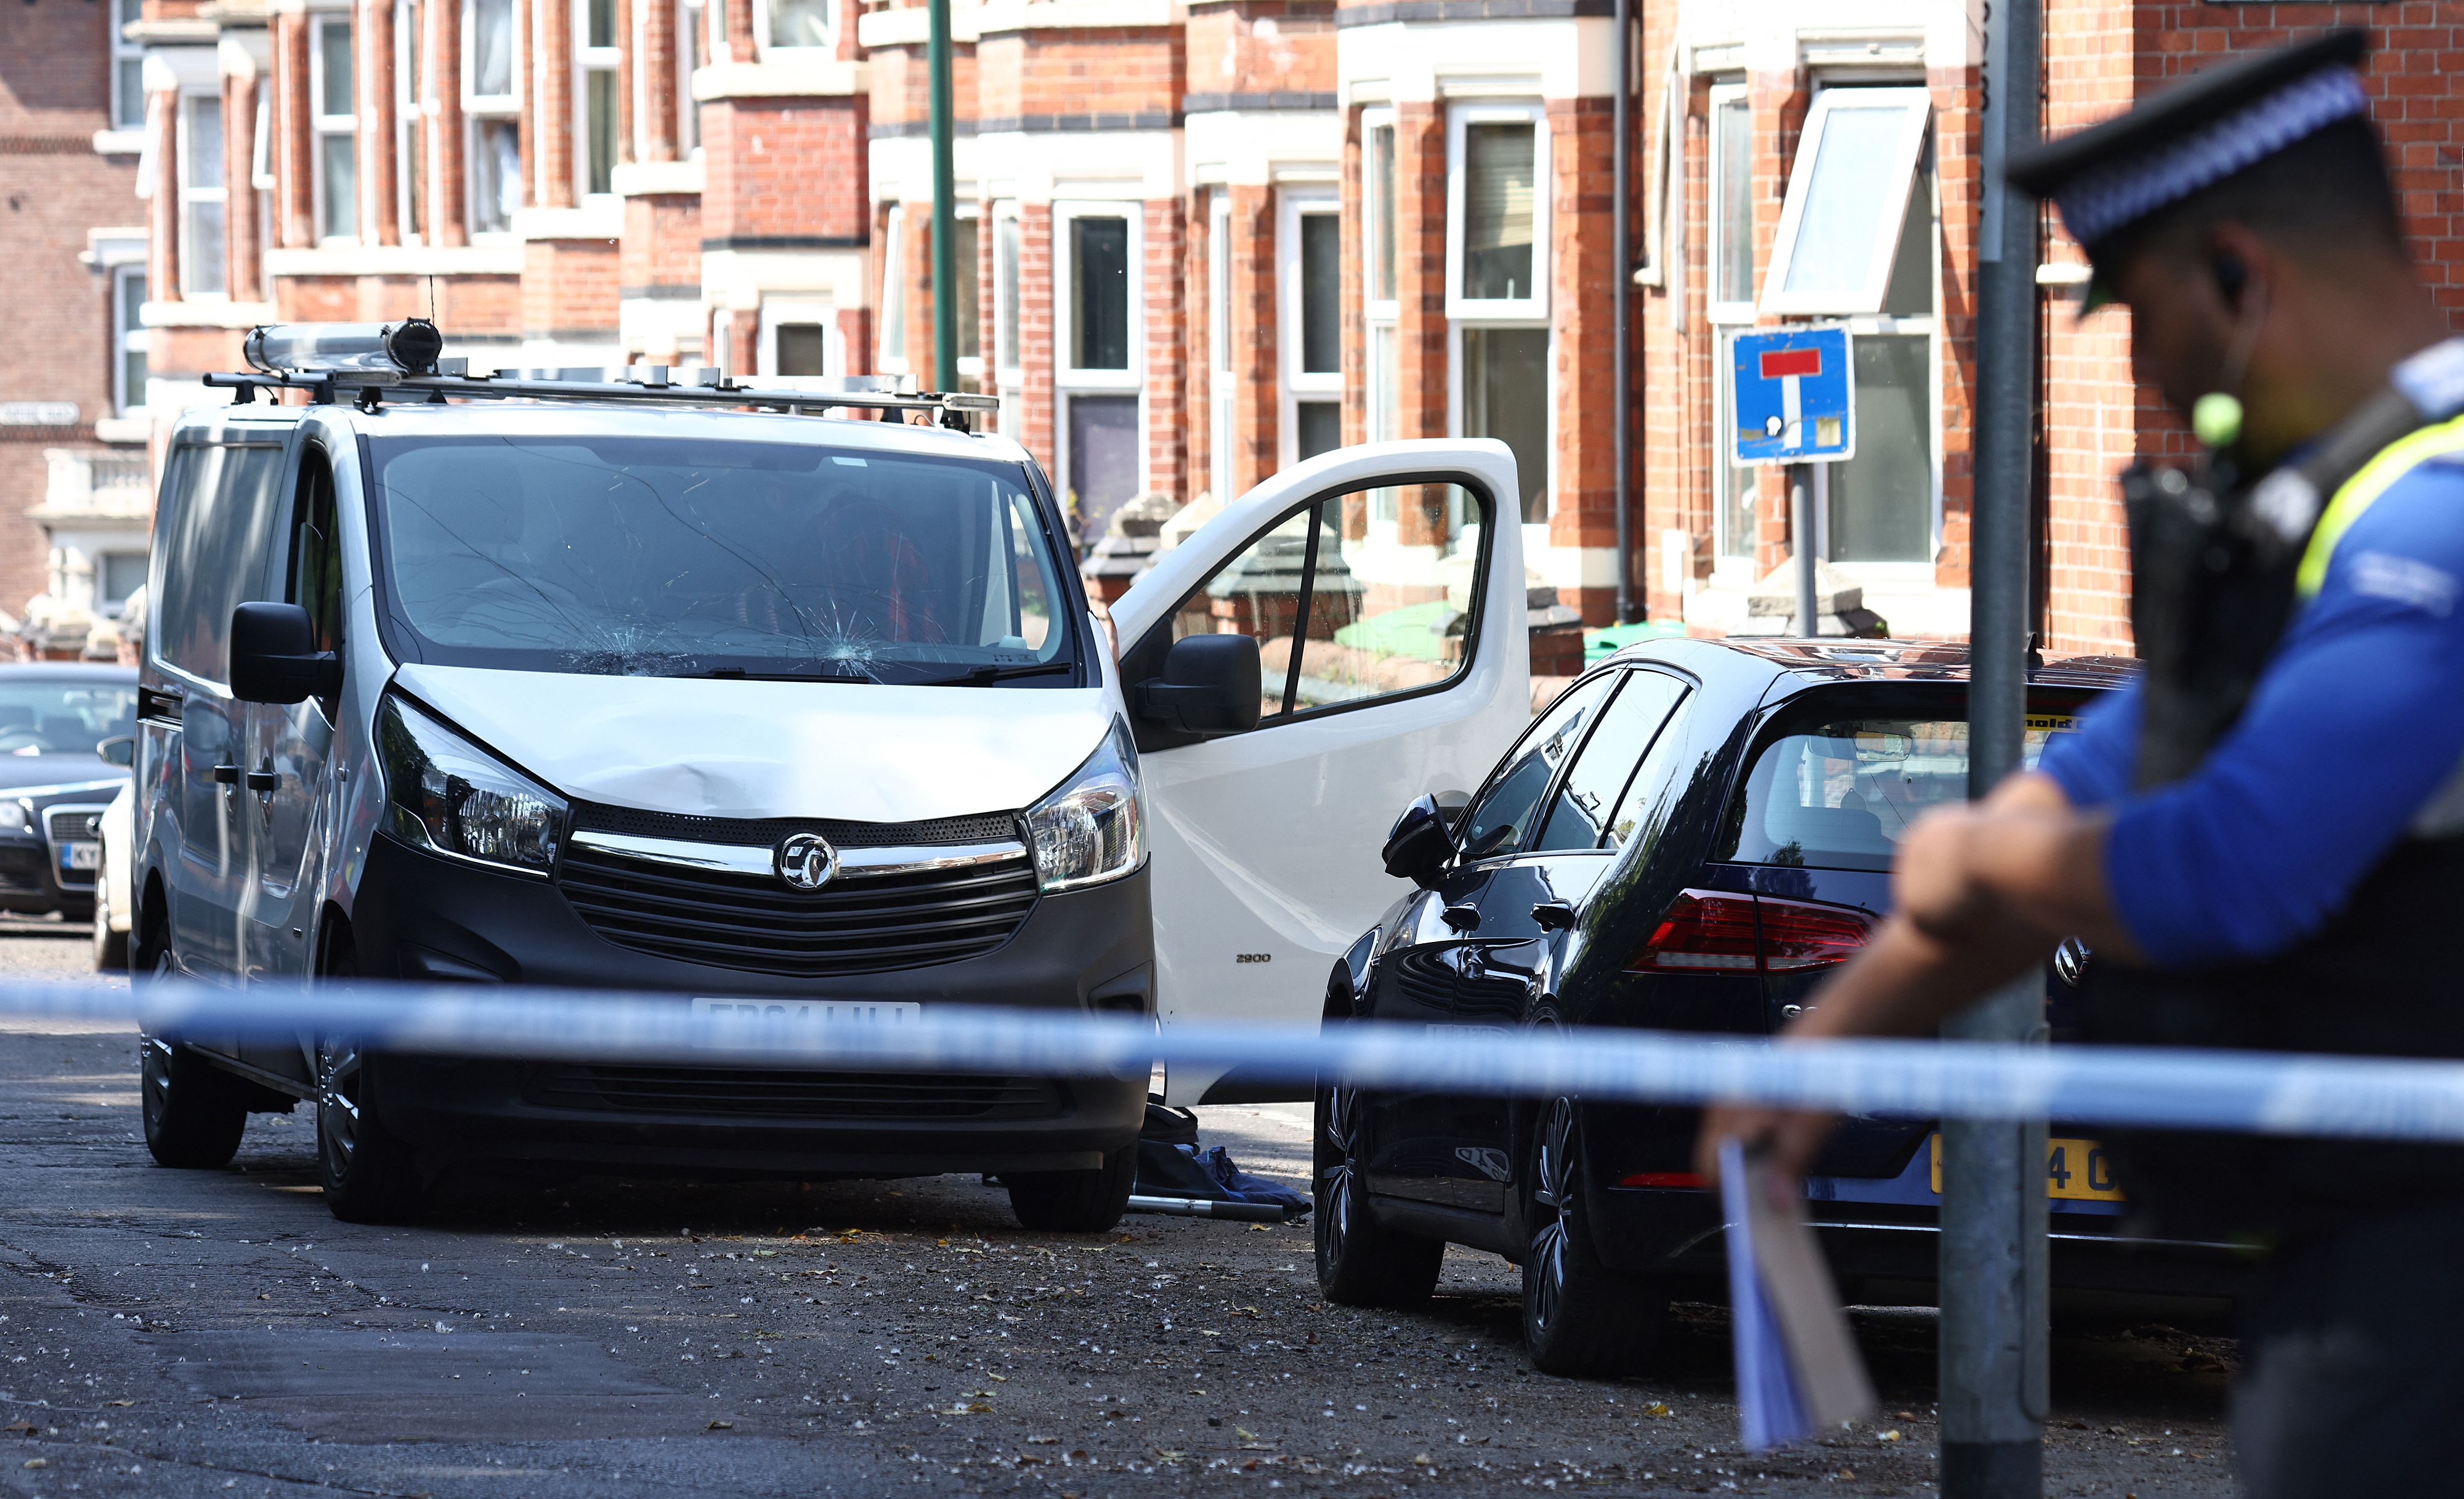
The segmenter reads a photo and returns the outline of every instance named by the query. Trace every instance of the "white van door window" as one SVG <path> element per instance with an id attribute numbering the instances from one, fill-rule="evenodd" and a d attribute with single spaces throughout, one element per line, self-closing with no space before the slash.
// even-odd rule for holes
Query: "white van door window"
<path id="1" fill-rule="evenodd" d="M 247 970 L 252 977 L 297 978 L 310 972 L 317 913 L 316 804 L 323 792 L 334 730 L 327 704 L 312 698 L 297 704 L 249 704 L 252 746 L 242 798 L 253 826 L 253 867 L 256 889 L 248 934 Z M 296 486 L 271 560 L 274 582 L 268 591 L 307 610 L 319 650 L 341 650 L 341 561 L 335 474 L 324 448 L 311 441 L 303 450 Z M 306 1077 L 304 1058 L 296 1043 L 270 1046 L 250 1059 L 279 1074 Z"/>
<path id="2" fill-rule="evenodd" d="M 259 594 L 267 543 L 275 514 L 284 454 L 278 446 L 211 447 L 199 452 L 189 504 L 174 517 L 166 542 L 180 564 L 165 569 L 160 615 L 164 635 L 158 648 L 163 661 L 198 679 L 218 684 L 227 681 L 229 627 L 234 607 Z"/>
<path id="3" fill-rule="evenodd" d="M 1165 1020 L 1313 1022 L 1332 962 L 1405 888 L 1382 872 L 1378 853 L 1391 821 L 1421 792 L 1473 789 L 1530 717 L 1520 526 L 1493 524 L 1498 496 L 1518 494 L 1511 458 L 1492 444 L 1419 442 L 1352 449 L 1265 483 L 1194 533 L 1111 607 L 1122 633 L 1127 690 L 1157 672 L 1172 640 L 1196 631 L 1259 635 L 1270 704 L 1256 731 L 1200 742 L 1139 728 L 1150 816 L 1159 996 Z M 1220 1071 L 1176 1070 L 1167 1085 L 1174 1102 L 1264 1096 Z M 1372 493 L 1391 490 L 1401 519 L 1381 517 Z"/>

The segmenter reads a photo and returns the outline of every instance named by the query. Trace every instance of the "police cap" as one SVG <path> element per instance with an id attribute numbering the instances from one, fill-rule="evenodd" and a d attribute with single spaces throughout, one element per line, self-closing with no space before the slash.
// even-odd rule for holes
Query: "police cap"
<path id="1" fill-rule="evenodd" d="M 2159 91 L 2123 114 L 2014 155 L 2005 175 L 2014 187 L 2056 203 L 2065 227 L 2096 264 L 2087 308 L 2111 299 L 2100 251 L 2117 248 L 2118 236 L 2205 189 L 2341 120 L 2368 115 L 2368 100 L 2356 71 L 2369 49 L 2366 32 L 2343 27 L 2297 45 L 2263 52 L 2217 66 Z"/>

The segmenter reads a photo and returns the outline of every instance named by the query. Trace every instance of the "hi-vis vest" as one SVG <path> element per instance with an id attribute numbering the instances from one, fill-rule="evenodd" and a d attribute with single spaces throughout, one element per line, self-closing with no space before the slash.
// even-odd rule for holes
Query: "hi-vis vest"
<path id="1" fill-rule="evenodd" d="M 2138 783 L 2158 786 L 2191 773 L 2237 719 L 2294 615 L 2320 592 L 2338 544 L 2373 503 L 2420 463 L 2464 452 L 2464 416 L 2431 420 L 2390 390 L 2318 443 L 2300 465 L 2279 469 L 2247 490 L 2219 496 L 2182 476 L 2141 471 L 2125 478 L 2134 567 L 2133 620 L 2147 671 Z M 2122 1044 L 2464 1058 L 2464 993 L 2454 976 L 2451 933 L 2464 908 L 2464 773 L 2461 766 L 2323 928 L 2277 957 L 2184 973 L 2091 962 L 2080 986 L 2087 1040 Z M 2168 1234 L 2275 1239 L 2319 1231 L 2388 1208 L 2464 1201 L 2464 1149 L 2360 1141 L 2147 1132 L 2108 1132 L 2125 1193 Z"/>

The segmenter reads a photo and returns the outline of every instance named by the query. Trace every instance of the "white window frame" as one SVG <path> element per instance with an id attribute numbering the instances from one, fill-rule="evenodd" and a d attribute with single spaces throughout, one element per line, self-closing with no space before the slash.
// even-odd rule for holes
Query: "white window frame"
<path id="1" fill-rule="evenodd" d="M 781 324 L 818 324 L 824 328 L 824 375 L 832 377 L 845 374 L 847 366 L 844 336 L 833 304 L 823 299 L 764 298 L 760 307 L 759 330 L 759 356 L 763 376 L 778 374 L 778 330 Z"/>
<path id="2" fill-rule="evenodd" d="M 362 213 L 356 183 L 351 215 L 352 232 L 345 234 L 325 234 L 328 213 L 324 141 L 334 137 L 348 137 L 354 142 L 355 175 L 358 169 L 358 116 L 359 79 L 352 78 L 353 113 L 330 116 L 322 112 L 325 99 L 325 33 L 335 27 L 354 28 L 356 16 L 348 11 L 318 13 L 313 16 L 309 54 L 309 96 L 312 141 L 311 161 L 314 221 L 319 244 L 357 245 Z M 360 38 L 353 30 L 350 46 L 355 61 Z"/>
<path id="3" fill-rule="evenodd" d="M 142 0 L 109 0 L 110 121 L 113 131 L 143 130 L 145 124 L 146 94 L 141 71 L 135 99 L 128 99 L 121 85 L 124 64 L 143 61 L 145 50 L 144 43 L 128 40 L 122 33 L 122 26 L 143 19 Z M 133 104 L 134 120 L 128 118 Z"/>
<path id="4" fill-rule="evenodd" d="M 1921 561 L 1838 562 L 1858 582 L 1870 585 L 1908 588 L 1929 586 L 1943 545 L 1943 511 L 1945 453 L 1944 387 L 1942 211 L 1939 162 L 1927 171 L 1925 151 L 1920 150 L 1915 170 L 1925 171 L 1927 189 L 1922 231 L 1932 240 L 1927 256 L 1930 314 L 1922 316 L 1858 315 L 1841 319 L 1854 340 L 1882 337 L 1923 337 L 1925 341 L 1927 401 L 1930 424 L 1930 494 L 1927 558 Z M 1831 544 L 1827 488 L 1817 508 L 1817 539 L 1820 556 L 1829 561 Z M 1854 92 L 1858 89 L 1846 87 L 1825 90 L 1825 94 Z"/>
<path id="5" fill-rule="evenodd" d="M 193 104 L 203 100 L 220 115 L 223 109 L 222 95 L 216 90 L 194 89 L 179 92 L 175 113 L 177 188 L 177 232 L 179 237 L 181 295 L 189 299 L 219 299 L 228 298 L 231 238 L 230 199 L 227 169 L 217 172 L 225 185 L 211 187 L 193 186 L 192 135 L 187 124 Z M 191 245 L 190 209 L 208 204 L 223 208 L 223 263 L 221 278 L 209 287 L 195 287 L 188 282 L 195 262 Z"/>
<path id="6" fill-rule="evenodd" d="M 1548 529 L 1556 513 L 1556 496 L 1553 483 L 1555 448 L 1558 431 L 1557 378 L 1553 329 L 1544 320 L 1480 320 L 1448 323 L 1448 430 L 1458 438 L 1463 437 L 1464 408 L 1463 334 L 1471 330 L 1538 329 L 1549 335 L 1548 388 L 1543 397 L 1547 420 L 1544 447 L 1546 470 L 1540 489 L 1547 506 L 1540 520 L 1524 521 L 1527 556 L 1536 547 L 1549 544 Z M 1511 497 L 1519 518 L 1520 496 Z"/>
<path id="7" fill-rule="evenodd" d="M 473 241 L 483 243 L 497 242 L 512 237 L 511 224 L 503 231 L 479 229 L 481 218 L 478 209 L 479 174 L 474 165 L 487 123 L 518 122 L 522 83 L 518 45 L 514 46 L 515 64 L 508 69 L 509 93 L 484 96 L 475 92 L 476 38 L 476 0 L 431 0 L 435 3 L 454 3 L 462 6 L 457 68 L 464 118 L 463 138 L 464 221 Z M 509 45 L 517 44 L 522 21 L 521 7 L 512 7 Z M 524 162 L 517 175 L 517 186 L 526 203 L 529 162 Z"/>
<path id="8" fill-rule="evenodd" d="M 977 255 L 954 266 L 954 276 L 977 283 L 977 354 L 971 357 L 961 352 L 957 361 L 958 377 L 962 380 L 974 380 L 978 390 L 981 389 L 986 370 L 990 367 L 990 359 L 985 353 L 988 327 L 986 316 L 987 300 L 981 294 L 979 268 L 984 245 L 981 237 L 987 221 L 982 218 L 979 205 L 972 203 L 961 203 L 954 206 L 954 218 L 960 222 L 971 222 L 977 225 Z"/>
<path id="9" fill-rule="evenodd" d="M 624 54 L 621 16 L 610 13 L 615 43 L 602 48 L 588 45 L 590 12 L 593 0 L 571 0 L 573 77 L 572 165 L 576 201 L 584 203 L 613 201 L 614 169 L 623 156 L 621 89 L 610 97 L 619 114 L 610 130 L 609 190 L 594 193 L 590 187 L 589 96 L 594 73 L 620 79 Z M 604 0 L 614 11 L 619 0 Z"/>
<path id="10" fill-rule="evenodd" d="M 143 303 L 147 270 L 143 262 L 114 266 L 110 271 L 111 318 L 113 330 L 112 375 L 115 414 L 125 416 L 144 408 L 147 391 L 128 389 L 126 357 L 130 353 L 145 354 L 150 364 L 150 344 L 144 325 L 126 317 L 125 284 L 134 281 L 140 291 L 139 303 Z"/>
<path id="11" fill-rule="evenodd" d="M 1143 202 L 1138 199 L 1055 201 L 1052 211 L 1052 279 L 1055 476 L 1062 493 L 1068 494 L 1071 466 L 1068 402 L 1075 395 L 1129 395 L 1137 398 L 1139 431 L 1147 433 L 1150 414 L 1145 402 L 1145 311 L 1143 303 Z M 1079 218 L 1120 218 L 1126 220 L 1127 370 L 1081 369 L 1071 365 L 1075 306 L 1073 227 Z M 1140 484 L 1146 483 L 1142 461 Z"/>
<path id="12" fill-rule="evenodd" d="M 1719 117 L 1724 107 L 1746 104 L 1750 121 L 1749 91 L 1743 83 L 1715 84 L 1707 91 L 1706 212 L 1705 294 L 1706 320 L 1715 323 L 1750 323 L 1757 318 L 1754 279 L 1750 273 L 1745 299 L 1723 299 L 1719 297 L 1721 271 L 1727 248 L 1723 228 L 1721 194 L 1727 164 L 1723 146 Z M 1750 147 L 1746 165 L 1749 221 L 1752 184 Z"/>
<path id="13" fill-rule="evenodd" d="M 1375 295 L 1377 260 L 1383 251 L 1370 142 L 1380 129 L 1390 132 L 1390 149 L 1397 153 L 1394 168 L 1399 185 L 1399 128 L 1397 112 L 1391 107 L 1364 109 L 1361 118 L 1362 137 L 1360 200 L 1362 207 L 1362 256 L 1360 270 L 1364 318 L 1363 355 L 1367 441 L 1374 442 L 1397 439 L 1397 391 L 1389 388 L 1378 355 L 1381 339 L 1399 340 L 1400 251 L 1397 248 L 1397 297 L 1380 298 Z M 1398 522 L 1396 490 L 1389 488 L 1371 492 L 1371 522 L 1392 530 Z M 1398 241 L 1401 228 L 1399 207 L 1389 205 Z"/>
<path id="14" fill-rule="evenodd" d="M 1897 247 L 1898 222 L 1887 210 L 1879 221 L 1862 285 L 1851 292 L 1785 290 L 1795 252 L 1795 243 L 1831 119 L 1843 110 L 1881 107 L 1903 111 L 1907 122 L 1896 142 L 1889 182 L 1896 184 L 1896 202 L 1904 204 L 1930 128 L 1930 92 L 1924 87 L 1828 87 L 1815 97 L 1799 138 L 1769 265 L 1764 268 L 1760 311 L 1773 315 L 1850 316 L 1877 314 L 1885 295 Z"/>
<path id="15" fill-rule="evenodd" d="M 908 290 L 905 266 L 907 204 L 894 202 L 888 207 L 884 234 L 878 318 L 874 338 L 876 368 L 887 375 L 911 373 L 913 363 L 911 351 L 907 349 Z M 893 353 L 892 336 L 897 340 Z"/>
<path id="16" fill-rule="evenodd" d="M 712 10 L 723 10 L 724 0 L 675 0 L 677 54 L 675 67 L 677 119 L 674 126 L 681 159 L 701 160 L 703 150 L 699 123 L 700 105 L 693 93 L 693 75 L 697 71 L 696 58 L 704 65 L 713 55 L 707 13 Z M 647 13 L 647 4 L 657 0 L 637 0 L 636 13 Z"/>
<path id="17" fill-rule="evenodd" d="M 1018 274 L 1018 260 L 1023 250 L 1019 206 L 1015 200 L 1001 200 L 992 205 L 994 274 L 992 305 L 995 319 L 991 350 L 1001 408 L 1000 424 L 1004 432 L 1015 431 L 1020 399 L 1024 383 L 1023 343 L 1018 335 L 1018 301 L 1024 289 Z M 1017 357 L 1010 362 L 1001 360 L 1004 341 Z"/>
<path id="18" fill-rule="evenodd" d="M 1301 245 L 1303 217 L 1326 216 L 1340 223 L 1340 201 L 1333 189 L 1286 188 L 1278 189 L 1277 276 L 1280 380 L 1278 421 L 1280 463 L 1287 467 L 1298 462 L 1298 407 L 1305 401 L 1330 402 L 1339 408 L 1345 386 L 1340 365 L 1340 255 L 1335 262 L 1338 366 L 1333 372 L 1310 372 L 1303 370 L 1304 294 Z"/>
<path id="19" fill-rule="evenodd" d="M 752 0 L 753 30 L 757 55 L 766 58 L 775 52 L 792 56 L 835 54 L 844 22 L 845 0 L 829 0 L 828 11 L 827 40 L 819 46 L 795 46 L 774 45 L 770 37 L 770 0 Z"/>
<path id="20" fill-rule="evenodd" d="M 1141 393 L 1144 386 L 1143 203 L 1138 200 L 1089 200 L 1053 204 L 1053 355 L 1056 390 L 1094 393 Z M 1126 221 L 1127 369 L 1081 369 L 1071 364 L 1075 302 L 1073 240 L 1075 221 L 1082 218 L 1120 218 Z"/>
<path id="21" fill-rule="evenodd" d="M 1553 274 L 1551 232 L 1551 142 L 1544 105 L 1536 100 L 1527 102 L 1454 104 L 1447 112 L 1446 315 L 1450 320 L 1470 319 L 1487 321 L 1545 321 L 1549 311 L 1549 289 Z M 1474 123 L 1529 121 L 1533 127 L 1534 160 L 1533 212 L 1533 283 L 1529 298 L 1468 299 L 1463 293 L 1467 170 L 1464 147 L 1467 126 Z"/>
<path id="22" fill-rule="evenodd" d="M 394 157 L 398 231 L 404 245 L 419 245 L 426 242 L 419 167 L 425 166 L 423 101 L 413 80 L 422 60 L 420 30 L 424 21 L 424 6 L 452 0 L 394 0 Z"/>
<path id="23" fill-rule="evenodd" d="M 1208 210 L 1207 314 L 1209 332 L 1207 367 L 1210 431 L 1210 477 L 1218 503 L 1228 503 L 1232 495 L 1232 453 L 1236 391 L 1230 346 L 1230 205 L 1228 188 L 1218 187 L 1211 194 Z"/>

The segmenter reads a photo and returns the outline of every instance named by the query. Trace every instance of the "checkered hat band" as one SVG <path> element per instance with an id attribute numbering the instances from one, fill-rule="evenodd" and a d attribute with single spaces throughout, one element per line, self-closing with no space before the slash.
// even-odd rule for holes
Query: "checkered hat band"
<path id="1" fill-rule="evenodd" d="M 2064 224 L 2076 241 L 2086 246 L 2144 216 L 2186 197 L 2340 120 L 2368 113 L 2368 101 L 2357 74 L 2339 65 L 2314 73 L 2166 146 L 2083 172 L 2056 196 Z"/>

